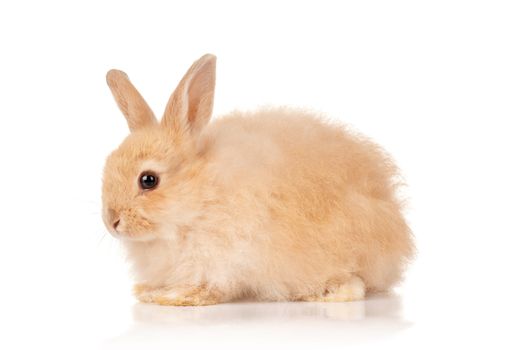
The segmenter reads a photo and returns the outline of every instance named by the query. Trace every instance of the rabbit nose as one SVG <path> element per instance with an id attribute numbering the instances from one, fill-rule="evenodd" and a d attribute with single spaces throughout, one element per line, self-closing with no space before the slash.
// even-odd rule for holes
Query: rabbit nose
<path id="1" fill-rule="evenodd" d="M 119 213 L 115 210 L 110 208 L 107 212 L 107 224 L 112 226 L 114 230 L 117 230 L 118 227 L 120 222 L 120 218 Z"/>

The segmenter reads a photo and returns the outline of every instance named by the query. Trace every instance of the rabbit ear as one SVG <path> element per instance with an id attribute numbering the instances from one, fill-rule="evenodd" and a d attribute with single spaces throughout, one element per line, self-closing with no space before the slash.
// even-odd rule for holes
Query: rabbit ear
<path id="1" fill-rule="evenodd" d="M 112 69 L 108 72 L 106 76 L 107 83 L 120 109 L 126 118 L 130 131 L 133 131 L 148 126 L 156 124 L 157 121 L 152 111 L 143 98 L 130 81 L 125 73 L 121 71 Z"/>
<path id="2" fill-rule="evenodd" d="M 206 54 L 194 63 L 189 69 L 170 98 L 165 110 L 163 118 L 161 122 L 163 127 L 168 128 L 180 133 L 193 132 L 199 132 L 208 122 L 212 113 L 214 96 L 215 80 L 216 58 L 214 55 Z"/>

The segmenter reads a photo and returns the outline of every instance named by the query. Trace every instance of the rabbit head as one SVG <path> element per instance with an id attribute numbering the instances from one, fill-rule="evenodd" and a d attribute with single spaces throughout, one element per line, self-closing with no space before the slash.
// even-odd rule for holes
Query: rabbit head
<path id="1" fill-rule="evenodd" d="M 211 116 L 213 105 L 215 78 L 215 55 L 205 55 L 191 66 L 171 96 L 167 105 L 162 120 L 158 122 L 149 106 L 130 81 L 125 73 L 117 70 L 110 70 L 107 75 L 107 82 L 115 99 L 129 126 L 130 133 L 118 148 L 108 156 L 104 170 L 102 195 L 103 205 L 103 220 L 109 231 L 118 238 L 144 241 L 173 234 L 174 229 L 185 224 L 192 216 L 199 215 L 200 200 L 196 192 L 203 188 L 195 182 L 206 181 L 199 172 L 204 165 L 204 146 L 199 141 L 199 135 Z M 177 210 L 177 216 L 170 215 Z"/>

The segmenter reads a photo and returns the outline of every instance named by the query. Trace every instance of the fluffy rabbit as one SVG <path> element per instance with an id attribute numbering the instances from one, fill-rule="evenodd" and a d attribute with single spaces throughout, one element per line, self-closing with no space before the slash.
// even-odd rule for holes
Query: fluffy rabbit
<path id="1" fill-rule="evenodd" d="M 396 197 L 397 169 L 385 152 L 366 138 L 304 111 L 285 108 L 268 108 L 249 113 L 235 112 L 209 123 L 213 106 L 216 56 L 206 54 L 192 65 L 170 98 L 162 119 L 158 122 L 150 108 L 122 71 L 112 70 L 107 73 L 107 82 L 120 109 L 125 116 L 131 133 L 107 159 L 103 182 L 103 219 L 108 229 L 125 247 L 137 279 L 134 292 L 140 301 L 168 305 L 206 305 L 231 301 L 243 297 L 274 301 L 349 301 L 362 299 L 367 291 L 384 291 L 397 282 L 413 251 L 411 232 L 401 213 L 401 204 Z"/>

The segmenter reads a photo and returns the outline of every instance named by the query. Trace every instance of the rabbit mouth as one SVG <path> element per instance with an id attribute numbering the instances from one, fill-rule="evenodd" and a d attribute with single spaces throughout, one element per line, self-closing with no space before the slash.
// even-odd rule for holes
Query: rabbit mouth
<path id="1" fill-rule="evenodd" d="M 154 240 L 156 237 L 155 233 L 149 232 L 133 233 L 129 231 L 117 231 L 113 230 L 115 231 L 110 231 L 110 234 L 115 238 L 120 240 L 129 241 L 134 241 L 145 242 Z"/>

